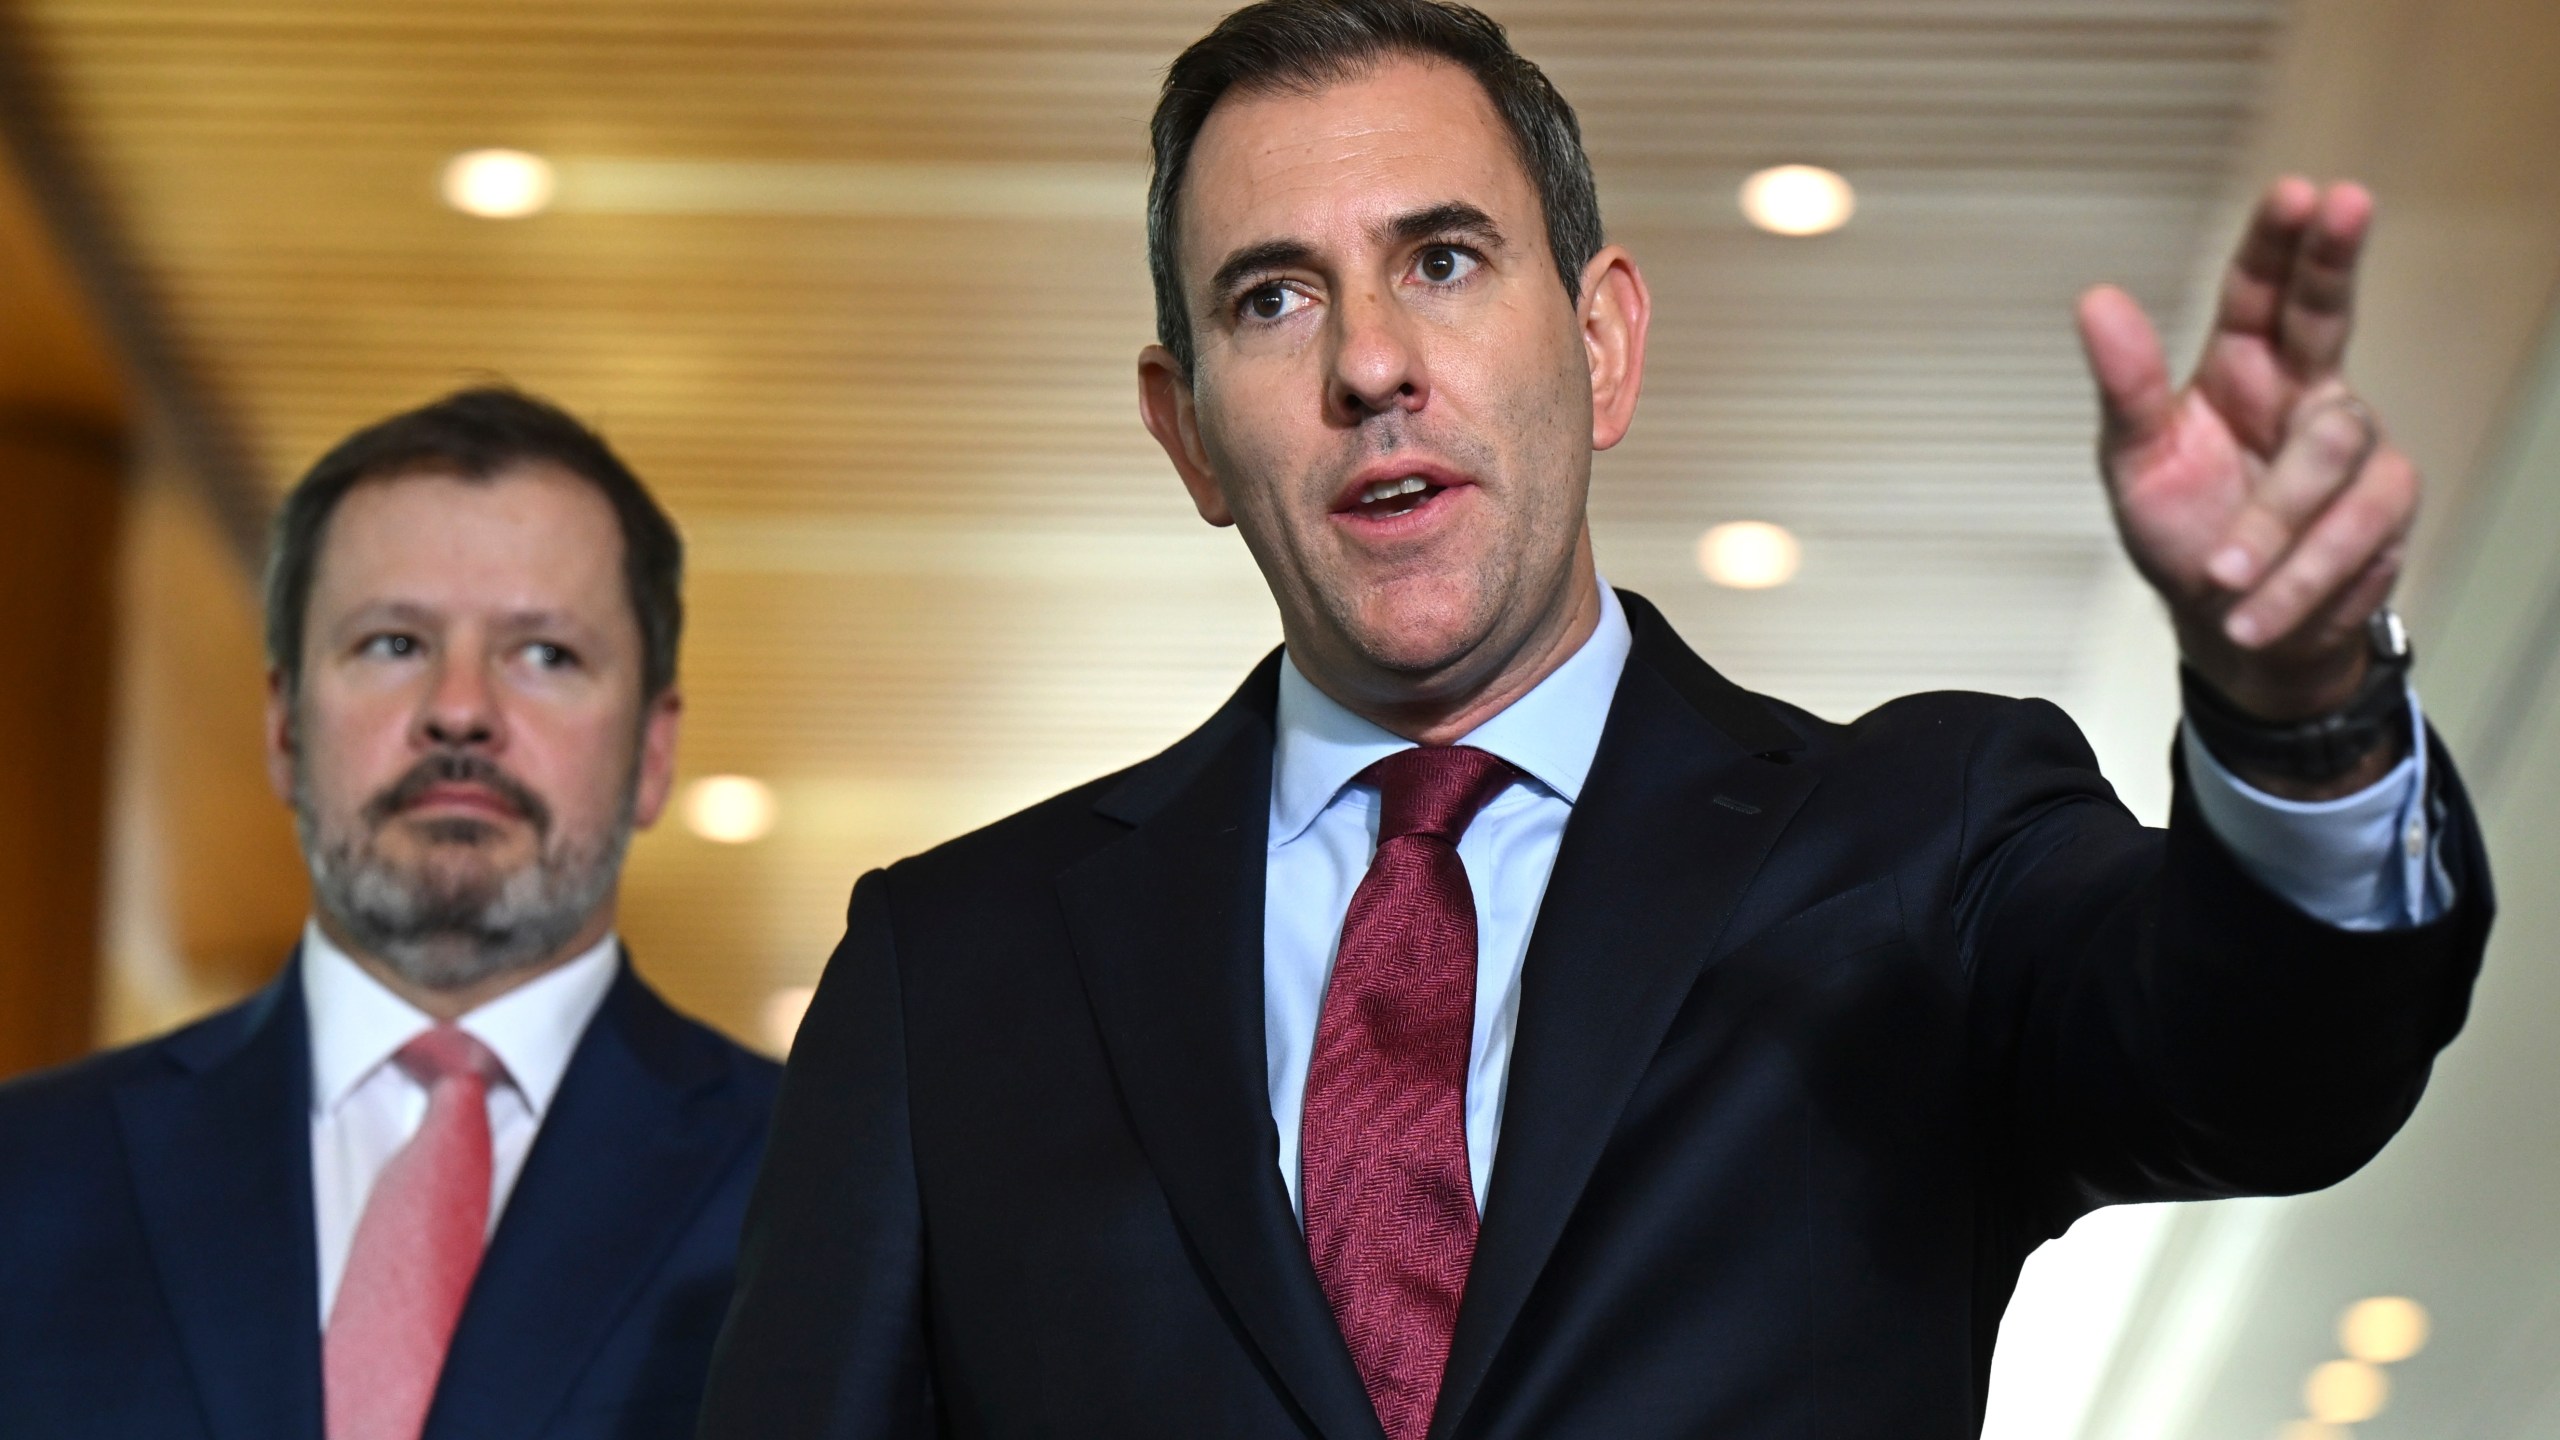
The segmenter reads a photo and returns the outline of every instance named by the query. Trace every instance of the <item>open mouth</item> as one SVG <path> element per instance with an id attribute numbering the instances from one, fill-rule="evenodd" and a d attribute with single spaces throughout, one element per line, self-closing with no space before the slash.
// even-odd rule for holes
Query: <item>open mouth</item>
<path id="1" fill-rule="evenodd" d="M 1365 517 L 1385 517 L 1403 514 L 1424 507 L 1444 491 L 1445 487 L 1435 484 L 1421 476 L 1416 475 L 1378 481 L 1363 487 L 1352 506 L 1352 512 Z"/>
<path id="2" fill-rule="evenodd" d="M 1333 506 L 1336 515 L 1367 521 L 1388 521 L 1427 509 L 1449 491 L 1473 483 L 1470 477 L 1430 460 L 1414 457 L 1399 463 L 1375 464 L 1345 487 Z"/>

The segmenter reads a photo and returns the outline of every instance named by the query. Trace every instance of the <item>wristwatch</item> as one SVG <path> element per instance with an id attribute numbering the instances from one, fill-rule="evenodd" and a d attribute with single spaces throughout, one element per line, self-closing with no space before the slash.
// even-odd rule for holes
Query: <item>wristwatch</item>
<path id="1" fill-rule="evenodd" d="M 2301 721 L 2277 724 L 2257 718 L 2240 709 L 2190 666 L 2181 663 L 2181 688 L 2186 718 L 2210 752 L 2227 767 L 2317 784 L 2335 780 L 2351 771 L 2380 745 L 2409 737 L 2407 677 L 2415 656 L 2406 627 L 2395 611 L 2383 606 L 2367 622 L 2369 665 L 2361 686 L 2338 710 Z"/>

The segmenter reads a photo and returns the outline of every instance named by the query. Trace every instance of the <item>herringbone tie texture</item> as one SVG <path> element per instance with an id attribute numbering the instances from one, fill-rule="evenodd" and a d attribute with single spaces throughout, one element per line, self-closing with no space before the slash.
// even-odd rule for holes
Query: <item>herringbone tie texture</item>
<path id="1" fill-rule="evenodd" d="M 1302 1194 L 1312 1263 L 1389 1440 L 1422 1440 L 1430 1422 L 1478 1231 L 1465 1136 L 1466 1085 L 1474 1015 L 1478 933 L 1472 891 L 1455 846 L 1473 818 L 1518 773 L 1491 753 L 1469 747 L 1425 747 L 1402 751 L 1367 768 L 1359 778 L 1381 790 L 1382 818 L 1376 855 L 1351 900 L 1311 1059 L 1302 1130 Z"/>

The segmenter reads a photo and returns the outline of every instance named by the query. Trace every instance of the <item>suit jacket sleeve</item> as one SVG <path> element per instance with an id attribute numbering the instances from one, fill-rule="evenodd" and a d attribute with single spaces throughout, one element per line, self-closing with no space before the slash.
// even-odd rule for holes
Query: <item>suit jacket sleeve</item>
<path id="1" fill-rule="evenodd" d="M 2168 831 L 2141 828 L 2115 801 L 2078 731 L 2049 703 L 2006 706 L 1978 734 L 1968 761 L 1954 915 L 1970 991 L 1973 1063 L 1991 1158 L 2035 1238 L 2056 1233 L 2102 1203 L 2298 1192 L 2337 1182 L 2369 1160 L 2413 1111 L 2436 1054 L 2461 1026 L 2493 910 L 2478 831 L 2447 754 L 2431 751 L 2431 806 L 2457 902 L 2431 924 L 2386 932 L 2348 932 L 2315 920 L 2248 877 L 2197 812 L 2180 760 Z"/>
<path id="2" fill-rule="evenodd" d="M 884 875 L 874 872 L 858 883 L 851 900 L 847 932 L 827 967 L 791 1055 L 764 1168 L 747 1217 L 736 1295 L 714 1358 L 700 1434 L 707 1440 L 902 1440 L 936 1434 L 923 1301 L 923 1234 L 908 1105 L 903 1009 Z"/>

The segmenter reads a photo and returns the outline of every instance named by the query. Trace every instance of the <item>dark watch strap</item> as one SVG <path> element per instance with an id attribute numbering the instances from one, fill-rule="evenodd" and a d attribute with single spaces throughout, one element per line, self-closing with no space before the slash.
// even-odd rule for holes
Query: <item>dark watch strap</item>
<path id="1" fill-rule="evenodd" d="M 2413 657 L 2396 617 L 2384 611 L 2377 618 L 2372 654 L 2365 679 L 2352 697 L 2336 711 L 2289 724 L 2269 723 L 2239 708 L 2190 666 L 2180 665 L 2185 718 L 2214 757 L 2233 770 L 2278 776 L 2314 784 L 2332 781 L 2350 772 L 2378 747 L 2409 737 L 2407 678 Z"/>

